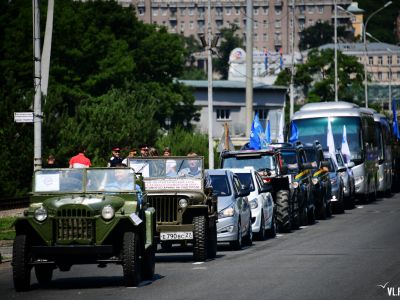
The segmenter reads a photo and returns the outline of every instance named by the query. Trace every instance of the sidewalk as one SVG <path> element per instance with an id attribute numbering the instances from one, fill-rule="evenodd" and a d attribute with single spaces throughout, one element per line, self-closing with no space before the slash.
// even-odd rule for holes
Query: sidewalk
<path id="1" fill-rule="evenodd" d="M 0 240 L 0 253 L 2 257 L 2 263 L 11 261 L 12 257 L 12 250 L 13 240 Z M 15 216 L 21 216 L 26 208 L 17 208 L 19 209 L 5 210 L 1 210 L 0 213 L 0 218 L 2 217 Z"/>

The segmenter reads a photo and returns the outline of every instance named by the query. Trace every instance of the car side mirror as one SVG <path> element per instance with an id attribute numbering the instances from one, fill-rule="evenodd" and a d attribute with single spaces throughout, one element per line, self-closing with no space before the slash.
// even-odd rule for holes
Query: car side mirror
<path id="1" fill-rule="evenodd" d="M 273 191 L 273 186 L 271 184 L 265 183 L 267 184 L 263 184 L 261 187 L 261 192 L 264 193 L 268 192 L 272 193 Z"/>
<path id="2" fill-rule="evenodd" d="M 240 197 L 244 197 L 249 195 L 250 193 L 250 189 L 246 188 L 243 188 L 239 191 L 238 196 Z"/>
<path id="3" fill-rule="evenodd" d="M 355 163 L 351 161 L 349 162 L 345 165 L 349 168 L 353 168 L 355 165 Z"/>
<path id="4" fill-rule="evenodd" d="M 338 167 L 337 172 L 345 172 L 346 171 L 346 167 L 342 166 L 340 167 Z"/>

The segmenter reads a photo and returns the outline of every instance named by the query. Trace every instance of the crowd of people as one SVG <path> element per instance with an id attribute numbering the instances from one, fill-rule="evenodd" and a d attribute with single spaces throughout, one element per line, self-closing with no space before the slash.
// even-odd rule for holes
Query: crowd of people
<path id="1" fill-rule="evenodd" d="M 140 155 L 135 147 L 128 152 L 128 156 L 124 158 L 121 155 L 121 148 L 117 147 L 113 147 L 111 150 L 111 156 L 107 163 L 107 167 L 128 166 L 128 158 L 139 157 L 146 157 L 159 156 L 159 153 L 157 149 L 149 146 L 145 144 L 140 146 Z M 86 168 L 91 166 L 91 161 L 86 155 L 86 149 L 82 146 L 78 148 L 78 154 L 72 157 L 69 162 L 69 168 Z M 49 155 L 44 166 L 46 168 L 58 168 L 60 167 L 55 158 L 54 155 Z M 172 154 L 170 147 L 164 147 L 162 156 L 171 156 Z"/>

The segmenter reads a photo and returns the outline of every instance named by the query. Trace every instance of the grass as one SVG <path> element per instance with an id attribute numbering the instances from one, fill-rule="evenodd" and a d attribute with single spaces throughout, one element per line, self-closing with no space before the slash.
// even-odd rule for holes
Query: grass
<path id="1" fill-rule="evenodd" d="M 1 217 L 0 220 L 0 240 L 13 240 L 15 237 L 15 231 L 13 225 L 14 220 L 15 222 L 16 217 Z"/>

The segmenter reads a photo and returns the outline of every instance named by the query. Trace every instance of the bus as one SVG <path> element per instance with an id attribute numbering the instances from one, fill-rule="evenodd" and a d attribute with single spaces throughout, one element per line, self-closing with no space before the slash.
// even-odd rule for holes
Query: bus
<path id="1" fill-rule="evenodd" d="M 366 108 L 362 108 L 355 104 L 341 101 L 336 102 L 323 102 L 306 104 L 298 111 L 294 115 L 291 122 L 289 136 L 293 135 L 292 129 L 296 127 L 297 133 L 297 138 L 303 143 L 311 143 L 318 139 L 323 148 L 327 148 L 327 136 L 328 118 L 330 119 L 334 138 L 335 148 L 341 148 L 343 136 L 344 126 L 346 127 L 347 139 L 350 151 L 350 159 L 356 165 L 352 168 L 355 178 L 356 196 L 361 199 L 375 199 L 377 191 L 378 177 L 378 144 L 376 136 L 376 129 L 373 112 Z"/>

